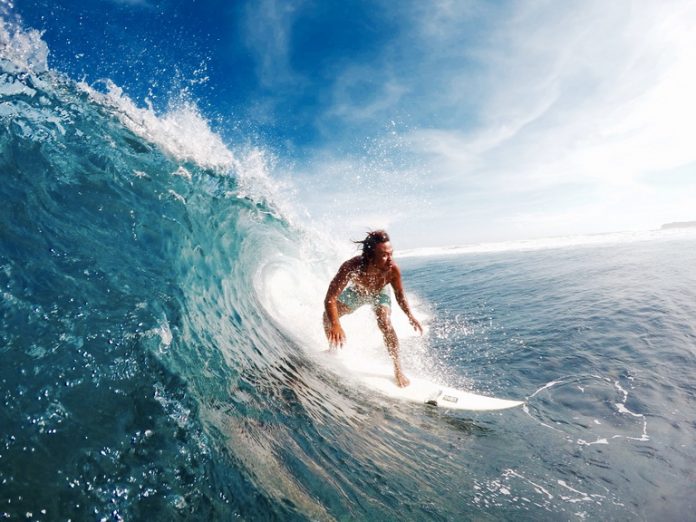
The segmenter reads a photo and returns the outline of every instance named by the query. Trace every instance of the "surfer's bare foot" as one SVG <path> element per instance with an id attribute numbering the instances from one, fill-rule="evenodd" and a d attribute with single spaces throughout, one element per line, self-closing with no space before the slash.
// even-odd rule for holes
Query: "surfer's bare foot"
<path id="1" fill-rule="evenodd" d="M 395 376 L 397 383 L 398 386 L 403 388 L 404 387 L 408 386 L 410 384 L 410 380 L 401 372 L 395 372 Z"/>

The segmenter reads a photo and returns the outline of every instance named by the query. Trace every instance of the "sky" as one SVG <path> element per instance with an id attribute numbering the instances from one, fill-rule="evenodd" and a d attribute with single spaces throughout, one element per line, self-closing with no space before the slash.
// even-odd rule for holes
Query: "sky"
<path id="1" fill-rule="evenodd" d="M 192 99 L 230 147 L 255 146 L 267 152 L 272 175 L 292 188 L 289 195 L 314 226 L 340 237 L 360 238 L 367 229 L 386 227 L 400 248 L 430 247 L 657 228 L 663 223 L 696 220 L 696 3 L 690 0 L 598 1 L 386 1 L 268 0 L 246 1 L 197 0 L 15 0 L 13 10 L 26 26 L 43 31 L 52 67 L 93 85 L 108 77 L 138 103 L 165 113 L 173 99 Z"/>

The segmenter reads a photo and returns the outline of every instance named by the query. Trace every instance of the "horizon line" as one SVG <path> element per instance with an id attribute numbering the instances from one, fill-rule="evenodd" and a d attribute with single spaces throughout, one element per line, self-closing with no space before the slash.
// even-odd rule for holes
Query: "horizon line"
<path id="1" fill-rule="evenodd" d="M 399 250 L 398 258 L 419 257 L 429 257 L 476 253 L 489 253 L 511 251 L 529 251 L 571 247 L 603 245 L 685 236 L 696 234 L 696 221 L 683 221 L 662 224 L 659 228 L 578 234 L 562 236 L 550 236 L 537 238 L 471 243 L 459 245 L 451 245 L 427 247 L 421 247 Z"/>

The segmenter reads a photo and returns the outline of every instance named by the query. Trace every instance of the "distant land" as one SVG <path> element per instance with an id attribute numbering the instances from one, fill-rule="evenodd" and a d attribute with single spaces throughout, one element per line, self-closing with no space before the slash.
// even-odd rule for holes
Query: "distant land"
<path id="1" fill-rule="evenodd" d="M 696 227 L 696 221 L 689 221 L 687 222 L 676 222 L 664 224 L 660 227 L 661 230 L 677 228 L 683 228 Z"/>

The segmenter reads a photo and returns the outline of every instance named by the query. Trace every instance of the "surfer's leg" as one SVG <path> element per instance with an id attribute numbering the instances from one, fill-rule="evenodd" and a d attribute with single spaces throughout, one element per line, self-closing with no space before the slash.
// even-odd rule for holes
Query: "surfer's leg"
<path id="1" fill-rule="evenodd" d="M 391 322 L 390 315 L 391 309 L 387 306 L 379 306 L 375 308 L 378 325 L 382 333 L 386 347 L 394 365 L 394 373 L 398 386 L 403 387 L 408 386 L 410 382 L 408 378 L 404 375 L 400 365 L 399 350 L 399 342 Z"/>

